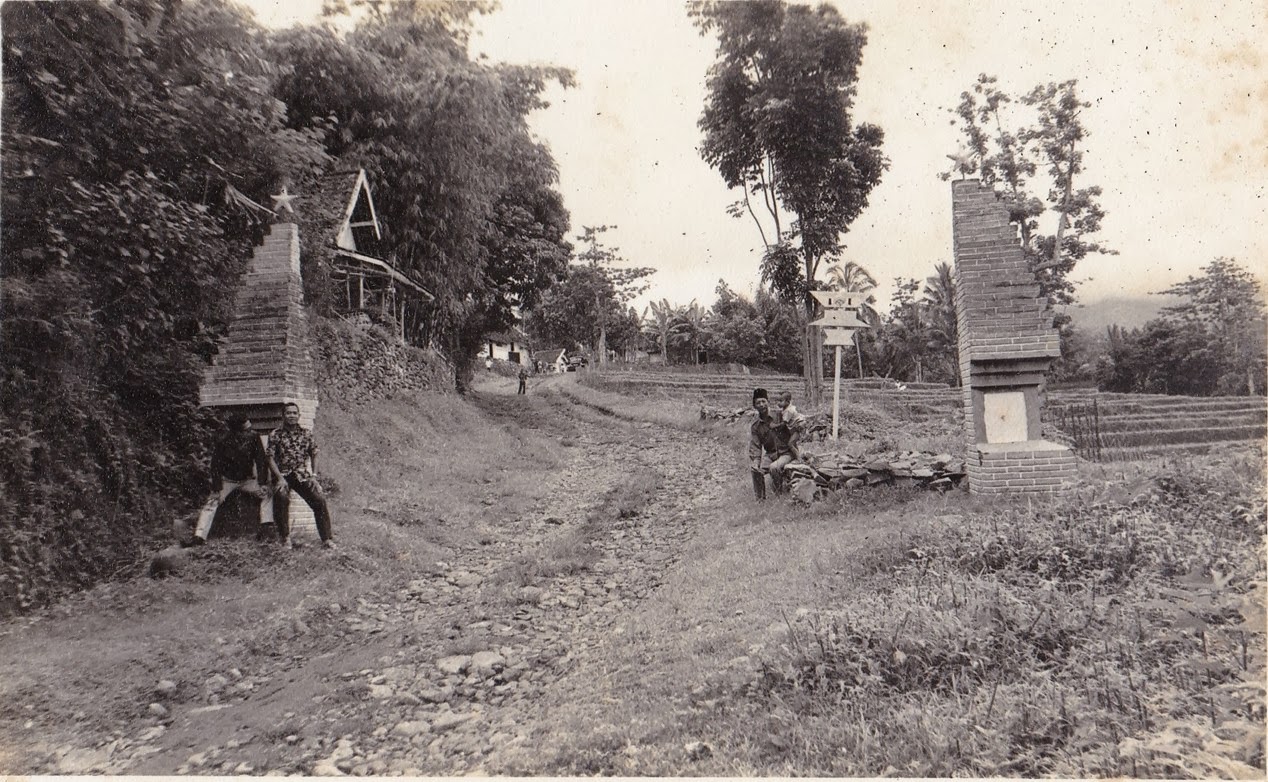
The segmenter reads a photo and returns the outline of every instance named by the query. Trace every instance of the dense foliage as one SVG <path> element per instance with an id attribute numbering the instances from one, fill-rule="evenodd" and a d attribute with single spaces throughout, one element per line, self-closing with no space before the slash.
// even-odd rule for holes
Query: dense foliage
<path id="1" fill-rule="evenodd" d="M 485 332 L 506 327 L 518 308 L 530 308 L 566 267 L 568 216 L 554 187 L 556 171 L 548 151 L 529 136 L 526 123 L 548 81 L 570 79 L 562 70 L 494 65 L 469 59 L 466 44 L 476 4 L 374 3 L 355 30 L 344 35 L 319 26 L 266 34 L 238 7 L 219 1 L 123 0 L 116 3 L 38 2 L 3 5 L 3 319 L 0 323 L 0 560 L 0 614 L 19 610 L 109 574 L 195 501 L 205 484 L 205 452 L 217 426 L 198 406 L 198 381 L 225 330 L 234 290 L 269 216 L 269 194 L 289 182 L 303 231 L 306 296 L 320 306 L 330 299 L 320 220 L 304 213 L 305 199 L 325 172 L 361 167 L 369 171 L 390 257 L 437 296 L 432 311 L 406 326 L 412 341 L 439 346 L 462 374 Z"/>
<path id="2" fill-rule="evenodd" d="M 570 350 L 583 349 L 592 353 L 600 363 L 605 363 L 610 352 L 629 357 L 641 344 L 638 316 L 626 305 L 647 288 L 646 278 L 655 271 L 649 267 L 629 266 L 618 249 L 606 246 L 600 240 L 600 235 L 615 226 L 586 226 L 577 238 L 582 247 L 560 281 L 543 294 L 539 305 L 528 313 L 525 322 L 530 333 L 541 344 L 549 344 Z"/>
<path id="3" fill-rule="evenodd" d="M 1114 391 L 1195 395 L 1265 394 L 1265 361 L 1268 354 L 1265 343 L 1265 306 L 1258 281 L 1231 259 L 1219 258 L 1205 266 L 1201 274 L 1160 293 L 1183 297 L 1180 303 L 1163 309 L 1162 314 L 1138 329 L 1109 328 L 1104 352 L 1095 358 L 1095 376 L 1102 389 Z"/>
<path id="4" fill-rule="evenodd" d="M 263 58 L 257 33 L 239 13 L 218 3 L 176 5 L 139 0 L 118 4 L 32 3 L 4 4 L 3 259 L 4 313 L 0 333 L 3 426 L 0 430 L 0 558 L 0 612 L 28 607 L 58 585 L 77 586 L 104 575 L 148 531 L 163 528 L 172 502 L 188 501 L 206 482 L 200 466 L 209 425 L 196 406 L 200 369 L 225 323 L 226 308 L 257 229 L 231 193 L 264 193 L 286 166 L 299 173 L 324 161 L 319 129 L 301 133 L 285 128 L 285 107 L 269 94 L 271 65 Z"/>
<path id="5" fill-rule="evenodd" d="M 540 95 L 550 81 L 571 84 L 571 74 L 560 69 L 497 65 L 470 59 L 466 48 L 476 4 L 401 2 L 368 5 L 366 19 L 346 38 L 327 28 L 299 28 L 277 35 L 271 46 L 284 68 L 276 91 L 290 108 L 290 122 L 297 128 L 313 128 L 333 120 L 338 130 L 327 136 L 327 151 L 343 163 L 363 166 L 376 184 L 375 201 L 385 228 L 385 252 L 436 296 L 435 307 L 405 327 L 413 342 L 440 346 L 458 367 L 461 390 L 486 333 L 504 330 L 517 320 L 517 312 L 534 308 L 543 289 L 562 276 L 570 256 L 567 213 L 554 187 L 558 174 L 548 150 L 530 136 L 527 114 L 545 105 Z"/>
<path id="6" fill-rule="evenodd" d="M 709 71 L 706 102 L 699 124 L 704 136 L 700 155 L 719 172 L 729 188 L 740 188 L 743 197 L 730 210 L 738 217 L 748 214 L 756 223 L 765 247 L 761 275 L 781 297 L 804 305 L 807 324 L 816 306 L 810 295 L 822 260 L 840 255 L 842 236 L 867 205 L 869 192 L 878 184 L 889 162 L 881 152 L 883 133 L 875 124 L 854 124 L 852 110 L 867 25 L 848 23 L 831 5 L 801 6 L 770 0 L 750 2 L 696 2 L 688 7 L 702 35 L 717 35 L 717 59 Z M 803 352 L 807 380 L 817 390 L 816 349 L 808 327 Z"/>

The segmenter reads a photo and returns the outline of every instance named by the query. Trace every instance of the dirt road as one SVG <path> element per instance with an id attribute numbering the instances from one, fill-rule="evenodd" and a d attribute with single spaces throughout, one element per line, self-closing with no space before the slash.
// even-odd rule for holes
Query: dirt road
<path id="1" fill-rule="evenodd" d="M 153 660 L 157 693 L 111 692 L 108 674 L 90 680 L 108 691 L 73 693 L 85 699 L 113 698 L 131 702 L 112 724 L 52 723 L 40 705 L 41 689 L 86 686 L 84 676 L 35 683 L 16 657 L 8 664 L 1 765 L 7 773 L 216 774 L 536 774 L 585 771 L 592 761 L 576 755 L 577 733 L 609 735 L 613 753 L 619 751 L 630 722 L 650 708 L 666 713 L 686 704 L 692 693 L 682 690 L 682 703 L 626 703 L 642 678 L 671 674 L 672 667 L 652 665 L 658 641 L 633 619 L 641 602 L 654 594 L 696 533 L 724 512 L 722 498 L 736 493 L 735 446 L 689 432 L 619 418 L 557 391 L 516 397 L 510 386 L 485 389 L 473 400 L 490 423 L 539 439 L 563 465 L 547 477 L 546 500 L 527 512 L 500 508 L 497 489 L 508 474 L 491 469 L 452 491 L 470 493 L 484 510 L 481 533 L 472 545 L 451 550 L 444 561 L 424 562 L 407 582 L 389 590 L 362 593 L 348 606 L 310 595 L 308 612 L 276 625 L 275 642 L 255 650 L 237 651 L 201 683 L 176 660 L 169 675 Z M 25 657 L 38 642 L 82 630 L 84 618 L 71 615 L 9 628 L 0 639 L 0 648 Z M 138 634 L 167 632 L 163 613 L 128 617 Z"/>

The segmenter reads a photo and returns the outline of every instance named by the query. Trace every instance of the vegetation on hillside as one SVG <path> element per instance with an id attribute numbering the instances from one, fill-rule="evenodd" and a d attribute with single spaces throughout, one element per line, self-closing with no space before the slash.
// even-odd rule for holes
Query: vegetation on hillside
<path id="1" fill-rule="evenodd" d="M 368 4 L 364 19 L 347 35 L 322 26 L 266 33 L 238 6 L 220 1 L 125 0 L 119 3 L 69 2 L 4 4 L 3 255 L 4 318 L 0 322 L 0 564 L 0 614 L 25 609 L 58 591 L 102 579 L 194 502 L 206 484 L 205 455 L 216 424 L 197 404 L 199 379 L 225 331 L 234 289 L 269 220 L 269 195 L 288 182 L 304 228 L 306 295 L 319 307 L 334 299 L 320 233 L 332 228 L 304 218 L 304 199 L 323 173 L 363 166 L 370 174 L 388 251 L 403 271 L 437 295 L 431 313 L 404 329 L 413 343 L 438 345 L 464 381 L 484 333 L 505 327 L 564 271 L 570 254 L 567 213 L 557 192 L 554 160 L 526 129 L 547 82 L 569 83 L 570 75 L 558 69 L 493 65 L 467 56 L 474 4 L 396 2 Z"/>
<path id="2" fill-rule="evenodd" d="M 1197 395 L 1264 395 L 1268 345 L 1265 341 L 1265 306 L 1258 281 L 1232 259 L 1218 258 L 1203 268 L 1201 273 L 1160 293 L 1181 297 L 1180 303 L 1165 307 L 1160 316 L 1135 329 L 1108 328 L 1106 351 L 1095 358 L 1095 373 L 1100 387 L 1113 391 Z"/>

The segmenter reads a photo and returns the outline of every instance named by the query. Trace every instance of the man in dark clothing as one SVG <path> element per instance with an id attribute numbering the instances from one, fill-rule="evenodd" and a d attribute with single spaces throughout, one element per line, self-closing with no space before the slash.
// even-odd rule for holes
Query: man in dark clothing
<path id="1" fill-rule="evenodd" d="M 318 533 L 324 547 L 330 549 L 335 547 L 329 510 L 323 491 L 316 478 L 318 449 L 311 433 L 299 424 L 300 413 L 297 404 L 289 403 L 284 406 L 284 425 L 269 435 L 269 453 L 285 481 L 273 499 L 273 515 L 277 522 L 279 534 L 286 548 L 291 546 L 289 520 L 290 491 L 297 493 L 313 510 L 316 520 Z"/>
<path id="2" fill-rule="evenodd" d="M 769 470 L 776 493 L 784 492 L 784 467 L 794 459 L 788 438 L 788 430 L 770 416 L 768 395 L 765 389 L 758 388 L 753 391 L 753 405 L 757 412 L 757 418 L 751 426 L 748 454 L 754 491 L 758 500 L 766 499 L 764 467 Z"/>
<path id="3" fill-rule="evenodd" d="M 519 380 L 517 394 L 526 394 L 526 384 L 529 374 L 526 366 L 521 366 L 518 375 L 518 382 Z"/>
<path id="4" fill-rule="evenodd" d="M 201 511 L 192 538 L 186 541 L 186 545 L 201 545 L 205 543 L 211 530 L 218 507 L 232 492 L 240 490 L 260 499 L 260 524 L 273 523 L 273 507 L 270 501 L 271 490 L 268 484 L 261 485 L 261 479 L 273 475 L 279 482 L 281 477 L 267 455 L 259 437 L 252 429 L 250 420 L 241 415 L 232 415 L 227 419 L 228 431 L 216 446 L 210 466 L 210 494 Z"/>

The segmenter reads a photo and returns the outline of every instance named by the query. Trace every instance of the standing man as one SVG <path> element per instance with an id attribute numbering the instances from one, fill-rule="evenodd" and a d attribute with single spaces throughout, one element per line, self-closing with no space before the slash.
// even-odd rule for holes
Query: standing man
<path id="1" fill-rule="evenodd" d="M 784 493 L 784 467 L 795 459 L 788 441 L 788 429 L 773 419 L 770 413 L 768 393 L 765 389 L 759 388 L 753 391 L 753 405 L 757 412 L 757 418 L 751 426 L 748 452 L 753 486 L 757 500 L 766 500 L 765 478 L 762 467 L 768 467 L 776 493 Z"/>
<path id="2" fill-rule="evenodd" d="M 310 432 L 299 425 L 300 412 L 297 404 L 287 403 L 284 408 L 284 425 L 269 435 L 269 451 L 284 481 L 274 496 L 273 515 L 277 523 L 280 537 L 287 548 L 291 547 L 289 520 L 290 491 L 297 493 L 312 509 L 316 518 L 317 530 L 324 548 L 331 549 L 335 547 L 332 535 L 330 516 L 324 494 L 316 478 L 318 449 Z"/>
<path id="3" fill-rule="evenodd" d="M 219 505 L 234 491 L 240 490 L 260 500 L 259 521 L 261 525 L 273 523 L 274 509 L 270 499 L 272 492 L 263 479 L 271 475 L 280 483 L 281 476 L 269 459 L 257 434 L 252 430 L 250 420 L 243 415 L 231 414 L 226 420 L 228 431 L 216 445 L 210 465 L 210 494 L 201 511 L 191 538 L 182 541 L 182 545 L 193 546 L 205 544 L 212 528 Z"/>
<path id="4" fill-rule="evenodd" d="M 526 394 L 526 382 L 529 375 L 527 367 L 523 365 L 521 365 L 518 375 L 518 382 L 519 380 L 517 394 Z"/>

